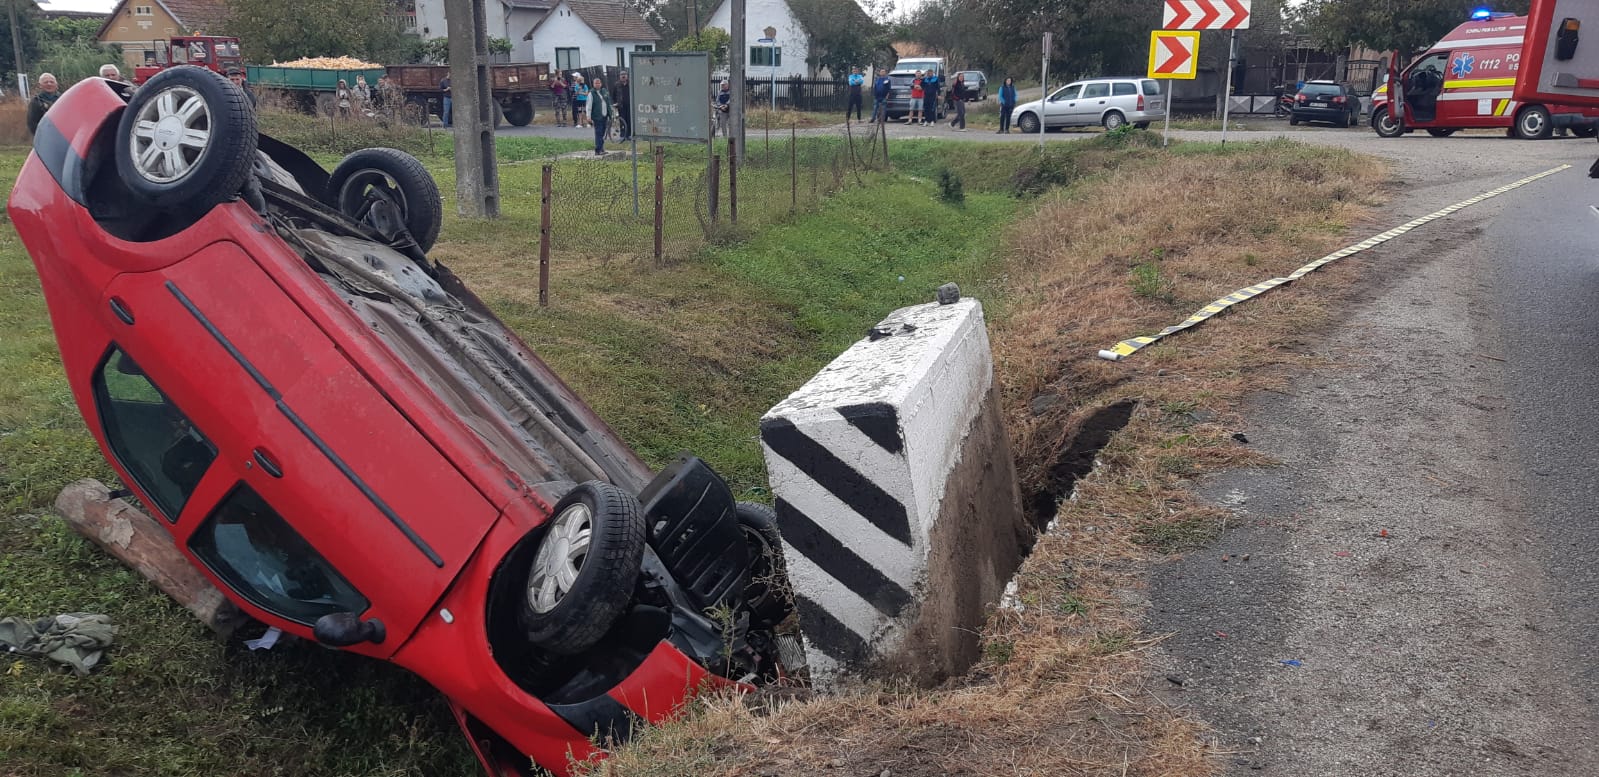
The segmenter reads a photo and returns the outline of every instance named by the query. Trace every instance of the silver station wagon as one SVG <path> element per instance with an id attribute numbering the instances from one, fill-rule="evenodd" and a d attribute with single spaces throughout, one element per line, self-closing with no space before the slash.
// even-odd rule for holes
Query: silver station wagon
<path id="1" fill-rule="evenodd" d="M 1025 103 L 1013 109 L 1012 121 L 1023 133 L 1039 132 L 1041 117 L 1046 128 L 1099 125 L 1109 129 L 1115 129 L 1129 123 L 1141 129 L 1146 128 L 1150 122 L 1165 119 L 1166 98 L 1158 81 L 1145 78 L 1121 77 L 1081 80 L 1057 89 L 1044 100 Z"/>

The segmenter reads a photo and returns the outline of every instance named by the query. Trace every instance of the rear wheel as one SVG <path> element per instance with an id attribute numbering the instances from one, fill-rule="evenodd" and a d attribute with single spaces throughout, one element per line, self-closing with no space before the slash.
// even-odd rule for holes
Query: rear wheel
<path id="1" fill-rule="evenodd" d="M 504 112 L 507 121 L 515 126 L 521 127 L 529 125 L 535 117 L 534 105 L 530 101 L 512 102 Z"/>
<path id="2" fill-rule="evenodd" d="M 598 643 L 629 604 L 640 570 L 645 542 L 645 519 L 635 498 L 611 484 L 593 480 L 576 487 L 557 503 L 529 570 L 521 606 L 522 621 L 530 642 L 542 649 L 562 655 L 575 655 Z"/>
<path id="3" fill-rule="evenodd" d="M 1517 136 L 1523 139 L 1539 140 L 1548 138 L 1552 132 L 1552 125 L 1548 110 L 1541 106 L 1531 106 L 1522 110 L 1517 116 L 1514 126 Z"/>
<path id="4" fill-rule="evenodd" d="M 1456 130 L 1451 128 L 1447 129 L 1441 129 L 1435 128 L 1433 129 L 1426 129 L 1427 133 L 1433 137 L 1441 138 L 1448 137 L 1454 134 Z"/>
<path id="5" fill-rule="evenodd" d="M 1384 107 L 1377 110 L 1372 117 L 1372 126 L 1378 135 L 1385 138 L 1395 138 L 1404 133 L 1403 125 L 1393 117 L 1388 109 Z"/>
<path id="6" fill-rule="evenodd" d="M 1040 128 L 1038 115 L 1032 112 L 1026 112 L 1021 115 L 1016 122 L 1017 126 L 1023 133 L 1032 134 L 1038 133 Z"/>
<path id="7" fill-rule="evenodd" d="M 181 66 L 160 71 L 135 92 L 119 122 L 115 157 L 118 174 L 132 192 L 154 206 L 200 214 L 238 194 L 247 181 L 255 161 L 258 137 L 254 114 L 243 91 L 218 73 L 194 66 Z"/>
<path id="8" fill-rule="evenodd" d="M 1301 121 L 1298 117 L 1290 113 L 1289 118 L 1289 124 L 1292 126 L 1297 126 Z"/>
<path id="9" fill-rule="evenodd" d="M 1113 110 L 1107 113 L 1102 119 L 1102 124 L 1106 130 L 1115 130 L 1120 128 L 1126 124 L 1126 120 L 1124 115 L 1118 111 Z"/>
<path id="10" fill-rule="evenodd" d="M 752 560 L 749 581 L 745 589 L 745 601 L 752 615 L 751 628 L 764 629 L 775 627 L 786 620 L 793 608 L 793 598 L 787 575 L 782 543 L 775 514 L 771 508 L 758 504 L 741 502 L 736 505 L 736 517 L 748 545 Z"/>
<path id="11" fill-rule="evenodd" d="M 325 200 L 351 218 L 382 229 L 372 209 L 381 201 L 393 207 L 416 243 L 425 254 L 436 240 L 442 221 L 441 197 L 435 181 L 416 158 L 405 152 L 389 148 L 369 148 L 354 152 L 343 159 L 330 176 Z"/>

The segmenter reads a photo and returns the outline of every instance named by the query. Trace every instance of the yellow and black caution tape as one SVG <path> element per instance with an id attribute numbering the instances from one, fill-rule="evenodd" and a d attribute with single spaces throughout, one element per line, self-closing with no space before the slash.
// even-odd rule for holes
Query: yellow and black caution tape
<path id="1" fill-rule="evenodd" d="M 1368 250 L 1407 233 L 1430 222 L 1450 215 L 1462 209 L 1570 168 L 1567 164 L 1536 174 L 1454 204 L 1344 248 L 1300 267 L 1288 275 L 1267 280 L 1233 292 L 1205 306 L 1182 322 L 1164 329 L 1152 336 L 1141 336 L 1130 338 L 1098 353 L 1101 358 L 1118 361 L 1168 336 L 1193 327 L 1237 304 L 1260 295 L 1274 288 L 1285 285 L 1337 260 Z"/>

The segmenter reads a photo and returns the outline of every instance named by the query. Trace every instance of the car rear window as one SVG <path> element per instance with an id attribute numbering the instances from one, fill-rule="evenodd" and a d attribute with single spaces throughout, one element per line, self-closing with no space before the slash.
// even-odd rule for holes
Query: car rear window
<path id="1" fill-rule="evenodd" d="M 1342 95 L 1343 91 L 1341 86 L 1334 84 L 1307 84 L 1301 89 L 1301 93 L 1311 97 L 1326 97 Z"/>
<path id="2" fill-rule="evenodd" d="M 1118 82 L 1113 85 L 1113 95 L 1117 96 L 1132 95 L 1137 95 L 1137 88 L 1135 84 L 1128 82 Z"/>
<path id="3" fill-rule="evenodd" d="M 1146 79 L 1141 82 L 1145 96 L 1156 96 L 1161 94 L 1161 88 L 1158 81 L 1150 79 Z"/>

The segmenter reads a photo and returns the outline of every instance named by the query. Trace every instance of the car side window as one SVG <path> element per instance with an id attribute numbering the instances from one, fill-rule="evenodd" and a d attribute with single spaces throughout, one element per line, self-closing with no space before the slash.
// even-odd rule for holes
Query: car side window
<path id="1" fill-rule="evenodd" d="M 1073 84 L 1062 88 L 1049 97 L 1051 101 L 1063 101 L 1076 99 L 1081 89 L 1081 85 Z"/>
<path id="2" fill-rule="evenodd" d="M 1159 82 L 1151 79 L 1146 79 L 1141 82 L 1145 96 L 1157 96 L 1161 94 L 1161 88 Z"/>
<path id="3" fill-rule="evenodd" d="M 1137 88 L 1135 84 L 1128 82 L 1118 82 L 1113 85 L 1113 95 L 1118 96 L 1131 96 L 1137 94 Z"/>
<path id="4" fill-rule="evenodd" d="M 193 491 L 217 455 L 215 447 L 143 372 L 125 352 L 113 346 L 92 380 L 96 407 L 106 440 L 117 461 L 135 484 L 154 502 L 153 506 L 170 522 L 176 521 Z"/>
<path id="5" fill-rule="evenodd" d="M 257 606 L 295 622 L 312 626 L 320 616 L 339 612 L 362 613 L 370 604 L 327 562 L 250 486 L 239 483 L 190 538 L 189 549 L 226 585 Z"/>
<path id="6" fill-rule="evenodd" d="M 1088 99 L 1109 96 L 1110 85 L 1105 83 L 1095 83 L 1084 86 L 1083 99 Z"/>

